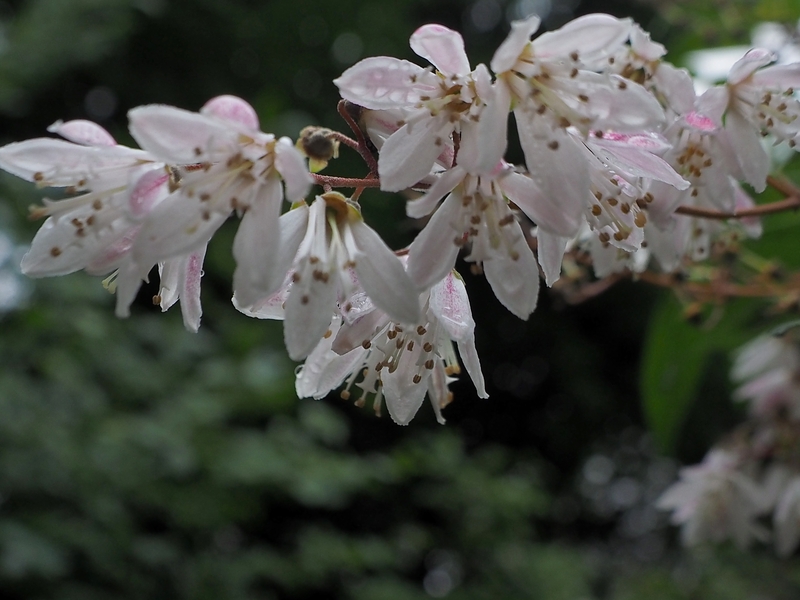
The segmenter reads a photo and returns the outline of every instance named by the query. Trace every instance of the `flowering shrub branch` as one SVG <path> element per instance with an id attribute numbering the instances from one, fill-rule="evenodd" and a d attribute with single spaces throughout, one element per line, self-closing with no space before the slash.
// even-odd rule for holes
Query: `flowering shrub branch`
<path id="1" fill-rule="evenodd" d="M 343 97 L 337 108 L 355 137 L 324 128 L 306 126 L 296 142 L 261 131 L 257 112 L 244 100 L 230 96 L 213 97 L 197 113 L 165 105 L 140 106 L 129 111 L 130 131 L 141 149 L 122 147 L 99 125 L 82 120 L 56 123 L 48 130 L 64 139 L 40 138 L 0 147 L 0 168 L 42 187 L 62 189 L 65 199 L 47 200 L 30 214 L 45 221 L 22 260 L 22 271 L 35 278 L 82 271 L 106 277 L 103 284 L 116 295 L 116 315 L 126 318 L 142 282 L 157 268 L 161 287 L 154 300 L 165 311 L 179 301 L 186 327 L 195 332 L 200 324 L 202 266 L 208 242 L 231 216 L 241 219 L 234 241 L 233 305 L 246 316 L 283 321 L 286 349 L 293 360 L 304 361 L 297 374 L 298 396 L 320 398 L 337 389 L 361 406 L 371 399 L 378 414 L 384 405 L 396 423 L 408 424 L 427 396 L 439 421 L 452 396 L 447 387 L 463 366 L 481 398 L 487 395 L 474 340 L 474 322 L 464 282 L 454 269 L 459 254 L 487 279 L 501 305 L 523 320 L 536 309 L 541 277 L 576 301 L 592 297 L 628 276 L 672 289 L 690 301 L 720 303 L 732 296 L 800 298 L 798 277 L 772 278 L 706 262 L 762 234 L 759 217 L 800 207 L 800 194 L 792 183 L 770 176 L 770 156 L 762 138 L 794 148 L 800 134 L 800 106 L 794 90 L 800 85 L 800 64 L 780 65 L 769 51 L 754 48 L 734 65 L 726 82 L 697 95 L 690 74 L 664 60 L 665 49 L 632 21 L 594 13 L 534 38 L 540 22 L 536 16 L 515 23 L 489 63 L 471 67 L 460 34 L 440 25 L 424 25 L 410 36 L 411 48 L 428 66 L 388 57 L 370 57 L 352 66 L 334 81 Z M 685 527 L 687 541 L 731 536 L 743 544 L 760 534 L 749 521 L 767 506 L 734 466 L 738 460 L 717 452 L 662 501 Z M 419 192 L 405 204 L 408 217 L 426 222 L 409 247 L 393 251 L 365 221 L 358 200 L 364 189 Z M 721 489 L 737 498 L 739 513 L 724 526 L 697 522 L 696 496 L 719 494 Z M 368 174 L 354 178 L 320 173 L 338 156 L 340 144 L 359 152 Z M 513 113 L 525 165 L 507 163 L 509 115 Z M 769 184 L 788 196 L 784 200 L 757 206 L 742 184 L 760 193 Z M 798 545 L 795 533 L 779 543 L 784 554 Z M 794 504 L 777 512 L 794 515 Z M 354 190 L 349 198 L 336 189 Z"/>

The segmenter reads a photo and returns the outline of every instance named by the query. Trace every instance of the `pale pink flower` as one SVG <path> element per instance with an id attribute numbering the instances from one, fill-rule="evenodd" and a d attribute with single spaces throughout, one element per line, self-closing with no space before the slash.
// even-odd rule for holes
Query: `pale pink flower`
<path id="1" fill-rule="evenodd" d="M 361 61 L 346 71 L 335 82 L 343 98 L 369 109 L 403 111 L 396 124 L 397 130 L 389 133 L 382 145 L 378 165 L 382 190 L 398 191 L 411 186 L 428 176 L 437 159 L 450 146 L 453 132 L 460 134 L 459 162 L 473 172 L 491 171 L 502 157 L 506 145 L 507 99 L 496 99 L 498 92 L 492 85 L 488 70 L 481 64 L 472 72 L 460 34 L 440 25 L 424 25 L 411 36 L 410 44 L 415 53 L 431 62 L 437 69 L 433 72 L 406 61 L 388 57 L 372 57 Z"/>
<path id="2" fill-rule="evenodd" d="M 417 412 L 427 394 L 439 422 L 444 423 L 441 411 L 453 398 L 447 386 L 460 371 L 453 343 L 457 345 L 459 353 L 480 397 L 487 397 L 474 341 L 474 323 L 464 283 L 456 273 L 450 273 L 419 297 L 425 309 L 421 320 L 411 325 L 396 322 L 380 309 L 367 310 L 352 322 L 343 322 L 340 316 L 335 317 L 326 335 L 308 357 L 297 373 L 296 387 L 298 396 L 321 398 L 344 383 L 343 398 L 349 398 L 353 385 L 363 390 L 356 402 L 363 406 L 368 396 L 374 396 L 374 408 L 379 415 L 384 400 L 393 420 L 400 425 L 407 425 Z"/>
<path id="3" fill-rule="evenodd" d="M 786 485 L 778 500 L 775 510 L 773 522 L 774 522 L 776 553 L 783 558 L 791 556 L 797 548 L 800 541 L 800 476 L 795 475 Z"/>
<path id="4" fill-rule="evenodd" d="M 800 385 L 797 380 L 800 373 L 800 352 L 792 339 L 771 335 L 762 335 L 751 341 L 737 351 L 731 374 L 732 379 L 740 384 L 733 394 L 734 399 L 749 402 L 752 413 L 760 417 L 769 417 L 785 411 L 794 420 L 800 419 Z"/>
<path id="5" fill-rule="evenodd" d="M 771 509 L 768 495 L 748 476 L 740 470 L 740 462 L 736 455 L 721 449 L 715 449 L 708 453 L 701 464 L 681 469 L 680 480 L 665 491 L 656 503 L 659 508 L 665 510 L 673 510 L 672 523 L 681 526 L 682 539 L 685 545 L 695 545 L 705 541 L 718 542 L 731 539 L 743 550 L 754 539 L 764 540 L 768 533 L 756 521 L 757 517 Z"/>
<path id="6" fill-rule="evenodd" d="M 288 138 L 280 138 L 258 131 L 258 120 L 252 107 L 241 99 L 229 96 L 211 99 L 198 114 L 169 106 L 155 105 L 136 108 L 129 112 L 131 132 L 140 145 L 173 167 L 170 196 L 157 205 L 144 222 L 132 252 L 133 258 L 143 277 L 155 263 L 177 256 L 186 256 L 204 247 L 223 222 L 235 211 L 244 215 L 232 247 L 237 266 L 234 276 L 234 288 L 244 304 L 273 292 L 280 284 L 285 274 L 274 269 L 280 238 L 278 219 L 281 212 L 285 184 L 286 194 L 291 201 L 302 199 L 309 191 L 312 180 L 302 156 Z"/>

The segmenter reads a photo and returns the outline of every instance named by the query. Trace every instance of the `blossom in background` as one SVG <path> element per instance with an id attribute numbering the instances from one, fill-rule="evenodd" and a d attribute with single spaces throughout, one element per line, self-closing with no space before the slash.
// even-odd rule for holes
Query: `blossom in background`
<path id="1" fill-rule="evenodd" d="M 460 371 L 453 344 L 457 345 L 459 353 L 480 397 L 488 398 L 474 342 L 474 322 L 464 283 L 456 273 L 451 272 L 420 297 L 424 309 L 423 318 L 412 325 L 399 323 L 378 308 L 368 309 L 351 322 L 336 316 L 326 334 L 308 357 L 297 375 L 296 387 L 298 396 L 321 398 L 344 383 L 343 398 L 349 399 L 353 385 L 363 390 L 356 403 L 363 405 L 369 395 L 374 396 L 374 408 L 379 414 L 384 400 L 392 420 L 401 425 L 409 424 L 427 395 L 440 423 L 445 423 L 440 411 L 453 399 L 447 386 Z"/>
<path id="2" fill-rule="evenodd" d="M 720 542 L 731 538 L 743 550 L 755 539 L 764 541 L 768 535 L 766 530 L 756 522 L 756 518 L 771 509 L 769 496 L 751 478 L 739 469 L 740 459 L 736 455 L 721 449 L 714 449 L 708 453 L 701 464 L 681 469 L 680 480 L 665 491 L 657 502 L 658 509 L 673 510 L 672 523 L 681 526 L 681 536 L 684 544 L 692 546 L 705 541 Z"/>

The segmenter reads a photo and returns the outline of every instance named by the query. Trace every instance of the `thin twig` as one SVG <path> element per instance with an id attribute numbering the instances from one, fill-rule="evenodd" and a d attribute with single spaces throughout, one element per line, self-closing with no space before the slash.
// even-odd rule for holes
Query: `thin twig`
<path id="1" fill-rule="evenodd" d="M 768 176 L 767 181 L 771 186 L 788 197 L 783 200 L 756 206 L 751 208 L 738 210 L 731 212 L 720 211 L 687 206 L 679 206 L 674 213 L 697 217 L 720 220 L 756 217 L 800 208 L 800 190 L 791 182 L 785 179 Z"/>
<path id="2" fill-rule="evenodd" d="M 370 174 L 377 174 L 378 170 L 377 161 L 370 150 L 365 136 L 360 126 L 353 118 L 347 110 L 347 101 L 341 99 L 337 105 L 337 110 L 356 136 L 357 144 L 355 148 L 366 162 L 370 169 Z"/>
<path id="3" fill-rule="evenodd" d="M 376 178 L 351 178 L 331 176 L 316 174 L 311 174 L 317 184 L 324 185 L 328 185 L 334 188 L 373 188 L 380 187 L 380 180 Z"/>

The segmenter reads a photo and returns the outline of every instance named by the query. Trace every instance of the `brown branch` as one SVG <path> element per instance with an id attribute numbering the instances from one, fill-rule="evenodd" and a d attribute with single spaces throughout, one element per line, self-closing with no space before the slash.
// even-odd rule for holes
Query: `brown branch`
<path id="1" fill-rule="evenodd" d="M 786 199 L 745 209 L 729 212 L 685 206 L 680 206 L 675 210 L 676 214 L 719 220 L 748 218 L 772 214 L 800 208 L 800 189 L 786 179 L 770 176 L 766 179 L 770 186 L 787 196 Z"/>
<path id="2" fill-rule="evenodd" d="M 376 178 L 351 178 L 331 176 L 316 174 L 311 174 L 317 184 L 330 186 L 333 188 L 373 188 L 380 187 L 380 180 Z"/>

